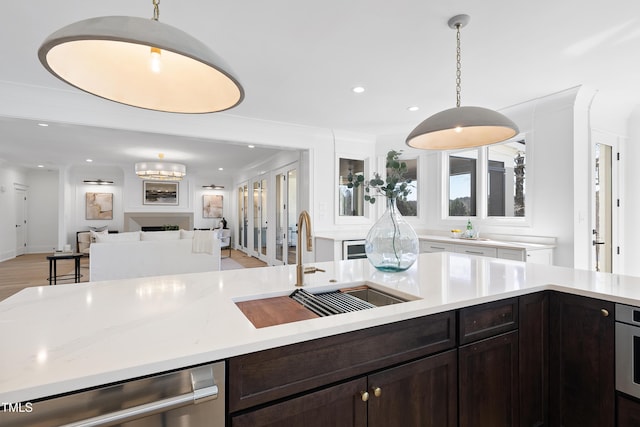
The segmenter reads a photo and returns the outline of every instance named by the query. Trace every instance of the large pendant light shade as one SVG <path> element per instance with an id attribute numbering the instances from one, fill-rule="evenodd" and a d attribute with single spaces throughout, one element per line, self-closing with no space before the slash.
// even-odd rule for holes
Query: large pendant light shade
<path id="1" fill-rule="evenodd" d="M 486 108 L 474 106 L 460 106 L 461 78 L 460 31 L 470 20 L 469 15 L 457 15 L 450 19 L 448 23 L 449 27 L 455 29 L 457 33 L 457 57 L 456 92 L 457 98 L 456 107 L 439 112 L 421 122 L 409 135 L 406 140 L 406 144 L 414 148 L 436 150 L 448 150 L 468 148 L 497 143 L 510 139 L 519 133 L 519 129 L 515 123 L 501 113 Z"/>
<path id="2" fill-rule="evenodd" d="M 123 16 L 108 16 L 88 19 L 71 24 L 51 34 L 43 43 L 38 52 L 38 57 L 46 69 L 65 82 L 91 94 L 117 102 L 146 109 L 178 113 L 206 113 L 226 110 L 239 104 L 244 98 L 243 88 L 220 58 L 204 44 L 182 31 L 157 20 Z"/>
<path id="3" fill-rule="evenodd" d="M 486 108 L 473 106 L 456 107 L 437 113 L 421 122 L 407 137 L 407 144 L 412 147 L 422 149 L 447 150 L 474 147 L 502 142 L 518 134 L 518 126 L 507 117 L 495 111 Z"/>

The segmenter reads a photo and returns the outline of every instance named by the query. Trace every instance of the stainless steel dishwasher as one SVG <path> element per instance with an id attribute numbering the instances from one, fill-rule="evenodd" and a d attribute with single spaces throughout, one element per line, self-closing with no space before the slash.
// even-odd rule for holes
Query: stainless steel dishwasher
<path id="1" fill-rule="evenodd" d="M 29 412 L 0 412 L 0 424 L 4 427 L 16 426 L 43 427 L 53 426 L 76 427 L 118 426 L 129 427 L 199 427 L 204 426 L 225 427 L 225 366 L 223 362 L 209 364 L 92 389 L 39 401 L 24 403 L 23 407 L 30 408 Z"/>

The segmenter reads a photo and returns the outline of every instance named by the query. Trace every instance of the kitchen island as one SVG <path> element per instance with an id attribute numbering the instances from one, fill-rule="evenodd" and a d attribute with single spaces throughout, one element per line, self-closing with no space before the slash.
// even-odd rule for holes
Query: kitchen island
<path id="1" fill-rule="evenodd" d="M 314 264 L 324 270 L 305 277 L 307 289 L 335 289 L 366 281 L 398 296 L 414 296 L 419 300 L 362 311 L 256 329 L 236 306 L 235 302 L 265 297 L 286 295 L 294 290 L 295 266 L 273 267 L 65 285 L 56 287 L 28 288 L 0 303 L 0 323 L 3 331 L 2 362 L 0 366 L 0 402 L 23 402 L 125 380 L 351 332 L 547 290 L 553 290 L 630 305 L 640 305 L 640 278 L 628 277 L 499 259 L 444 252 L 421 254 L 415 265 L 404 273 L 385 273 L 377 271 L 365 260 L 327 262 Z"/>

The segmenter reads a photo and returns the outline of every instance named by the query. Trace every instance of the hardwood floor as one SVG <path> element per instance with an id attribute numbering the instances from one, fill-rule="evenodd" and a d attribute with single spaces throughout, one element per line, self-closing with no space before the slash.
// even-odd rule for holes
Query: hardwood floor
<path id="1" fill-rule="evenodd" d="M 31 287 L 48 285 L 49 265 L 45 254 L 26 254 L 0 263 L 0 301 L 5 299 L 14 294 L 27 287 Z M 265 267 L 267 264 L 256 258 L 247 255 L 240 251 L 235 250 L 231 250 L 231 259 L 245 268 Z M 72 273 L 74 269 L 73 260 L 57 260 L 57 266 L 58 274 Z M 89 278 L 89 258 L 81 258 L 81 282 L 87 282 Z M 69 280 L 62 280 L 58 279 L 58 283 L 71 283 L 73 279 Z M 225 250 L 223 256 L 229 253 Z"/>

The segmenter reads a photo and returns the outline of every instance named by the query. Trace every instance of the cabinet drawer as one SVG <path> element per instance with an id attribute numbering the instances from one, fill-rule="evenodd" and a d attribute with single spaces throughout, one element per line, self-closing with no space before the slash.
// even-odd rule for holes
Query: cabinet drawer
<path id="1" fill-rule="evenodd" d="M 492 247 L 486 247 L 471 245 L 455 245 L 455 252 L 459 253 L 463 253 L 473 255 L 485 256 L 490 257 L 497 257 L 497 249 Z"/>
<path id="2" fill-rule="evenodd" d="M 456 331 L 455 312 L 446 312 L 423 317 L 276 348 L 232 358 L 229 361 L 229 379 L 228 383 L 229 411 L 233 412 L 350 378 L 392 365 L 435 353 L 455 347 L 455 337 Z"/>
<path id="3" fill-rule="evenodd" d="M 526 261 L 526 249 L 510 249 L 498 248 L 497 251 L 497 257 L 502 259 L 506 259 L 520 261 Z"/>
<path id="4" fill-rule="evenodd" d="M 420 253 L 425 253 L 442 252 L 446 251 L 447 252 L 454 252 L 454 244 L 436 242 L 430 241 L 426 241 L 420 240 Z"/>
<path id="5" fill-rule="evenodd" d="M 518 298 L 510 298 L 510 299 L 493 302 L 471 307 L 461 309 L 459 312 L 460 344 L 464 344 L 496 335 L 518 328 Z"/>

